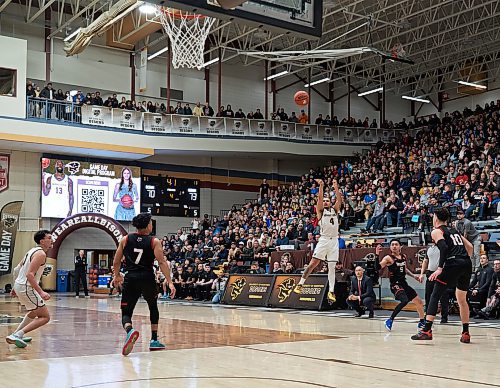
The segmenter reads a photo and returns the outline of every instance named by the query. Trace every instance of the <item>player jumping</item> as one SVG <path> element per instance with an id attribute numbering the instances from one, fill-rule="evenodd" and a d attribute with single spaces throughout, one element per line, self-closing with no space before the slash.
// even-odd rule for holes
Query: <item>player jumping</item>
<path id="1" fill-rule="evenodd" d="M 339 233 L 339 228 L 338 215 L 342 202 L 342 196 L 336 180 L 333 181 L 333 187 L 335 191 L 335 203 L 332 209 L 330 197 L 324 195 L 324 182 L 319 179 L 315 180 L 319 184 L 318 199 L 316 207 L 316 212 L 320 228 L 320 238 L 313 254 L 313 257 L 303 274 L 298 284 L 294 289 L 295 293 L 300 294 L 304 283 L 309 276 L 313 271 L 321 262 L 326 261 L 328 265 L 328 269 L 329 291 L 326 297 L 330 303 L 335 303 L 336 299 L 334 291 L 335 283 L 335 266 L 338 261 L 339 255 L 339 245 L 338 241 Z"/>

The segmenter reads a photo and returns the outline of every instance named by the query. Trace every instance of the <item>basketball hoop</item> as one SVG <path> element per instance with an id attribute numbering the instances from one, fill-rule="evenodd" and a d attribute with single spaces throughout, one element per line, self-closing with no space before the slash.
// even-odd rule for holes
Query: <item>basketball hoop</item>
<path id="1" fill-rule="evenodd" d="M 175 9 L 169 8 L 165 8 L 158 6 L 157 11 L 160 21 L 171 42 L 172 54 L 172 66 L 176 69 L 180 67 L 195 68 L 203 68 L 204 60 L 203 56 L 204 52 L 205 42 L 211 28 L 216 19 L 202 15 L 198 15 Z"/>

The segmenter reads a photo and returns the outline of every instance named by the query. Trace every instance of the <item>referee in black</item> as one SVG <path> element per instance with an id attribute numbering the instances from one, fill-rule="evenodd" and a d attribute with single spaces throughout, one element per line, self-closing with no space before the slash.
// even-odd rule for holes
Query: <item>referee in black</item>
<path id="1" fill-rule="evenodd" d="M 127 334 L 122 353 L 125 357 L 131 352 L 135 343 L 139 336 L 139 332 L 132 327 L 132 316 L 138 299 L 143 296 L 149 306 L 152 335 L 149 348 L 151 351 L 165 349 L 165 345 L 158 341 L 158 330 L 159 312 L 157 304 L 157 298 L 158 294 L 154 269 L 155 257 L 165 277 L 165 282 L 169 285 L 171 299 L 175 296 L 175 287 L 171 280 L 170 267 L 165 258 L 160 240 L 151 235 L 153 229 L 150 213 L 141 213 L 133 218 L 132 224 L 137 229 L 137 233 L 130 233 L 121 240 L 115 255 L 113 264 L 114 272 L 113 285 L 117 287 L 123 284 L 122 289 L 121 309 L 122 313 L 122 324 Z M 125 257 L 125 276 L 120 275 L 120 267 L 123 257 Z"/>
<path id="2" fill-rule="evenodd" d="M 80 279 L 83 286 L 85 297 L 89 298 L 89 293 L 88 291 L 86 274 L 87 266 L 87 261 L 84 250 L 79 250 L 78 254 L 74 260 L 75 269 L 74 273 L 75 277 L 75 286 L 76 298 L 79 298 L 80 284 Z"/>

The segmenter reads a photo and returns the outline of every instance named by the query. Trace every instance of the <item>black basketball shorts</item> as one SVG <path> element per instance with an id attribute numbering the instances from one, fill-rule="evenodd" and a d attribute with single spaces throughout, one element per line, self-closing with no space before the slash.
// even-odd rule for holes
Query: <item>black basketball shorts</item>
<path id="1" fill-rule="evenodd" d="M 468 291 L 472 272 L 472 263 L 469 257 L 464 258 L 456 258 L 448 260 L 444 265 L 442 273 L 436 278 L 437 282 L 448 286 L 448 288 L 456 288 L 463 291 Z"/>
<path id="2" fill-rule="evenodd" d="M 390 288 L 392 293 L 394 294 L 396 300 L 400 300 L 404 299 L 405 294 L 407 298 L 410 302 L 411 301 L 416 297 L 418 296 L 417 292 L 410 286 L 408 284 L 406 281 L 399 281 L 399 282 L 391 284 Z"/>

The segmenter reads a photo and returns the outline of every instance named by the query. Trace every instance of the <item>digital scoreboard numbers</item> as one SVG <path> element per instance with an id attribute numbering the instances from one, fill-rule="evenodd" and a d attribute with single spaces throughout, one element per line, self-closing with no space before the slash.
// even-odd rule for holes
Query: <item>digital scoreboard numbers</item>
<path id="1" fill-rule="evenodd" d="M 143 175 L 142 180 L 142 200 L 141 211 L 147 211 L 154 215 L 165 216 L 188 217 L 199 217 L 200 213 L 200 186 L 198 180 L 181 179 L 172 177 L 151 176 Z"/>

